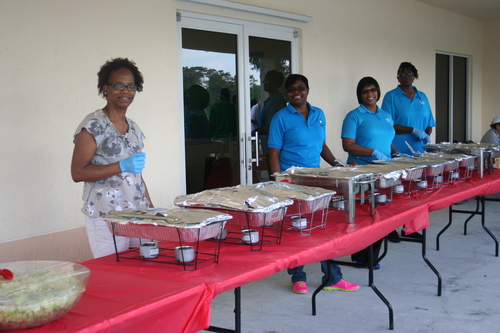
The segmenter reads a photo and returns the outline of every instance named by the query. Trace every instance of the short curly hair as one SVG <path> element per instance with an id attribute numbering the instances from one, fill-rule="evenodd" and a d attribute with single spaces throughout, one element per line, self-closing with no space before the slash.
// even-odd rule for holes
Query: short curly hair
<path id="1" fill-rule="evenodd" d="M 134 77 L 134 82 L 137 87 L 137 91 L 140 92 L 143 90 L 143 86 L 144 80 L 142 74 L 139 70 L 134 61 L 130 60 L 127 58 L 115 58 L 106 62 L 100 69 L 98 73 L 98 82 L 97 86 L 98 90 L 98 94 L 105 98 L 103 91 L 104 86 L 109 83 L 109 78 L 113 72 L 117 71 L 121 68 L 125 68 L 131 71 Z"/>

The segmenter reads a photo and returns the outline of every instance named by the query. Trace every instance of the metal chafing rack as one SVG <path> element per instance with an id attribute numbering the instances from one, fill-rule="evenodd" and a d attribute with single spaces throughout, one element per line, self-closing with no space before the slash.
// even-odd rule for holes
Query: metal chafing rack
<path id="1" fill-rule="evenodd" d="M 445 142 L 437 144 L 429 144 L 424 147 L 426 152 L 438 152 L 456 154 L 463 154 L 477 156 L 477 168 L 479 177 L 483 178 L 485 172 L 489 172 L 494 166 L 495 160 L 500 157 L 500 146 L 487 143 L 450 143 Z"/>
<path id="2" fill-rule="evenodd" d="M 393 200 L 392 199 L 394 189 L 397 185 L 401 185 L 401 188 L 395 193 L 404 193 L 406 187 L 406 193 L 410 194 L 417 189 L 416 184 L 421 180 L 425 173 L 426 166 L 422 165 L 416 165 L 401 163 L 373 163 L 375 164 L 370 164 L 355 166 L 356 169 L 374 173 L 377 179 L 375 183 L 375 188 L 382 189 L 390 188 L 390 196 L 389 201 Z"/>
<path id="3" fill-rule="evenodd" d="M 269 181 L 251 185 L 251 186 L 271 193 L 275 195 L 283 196 L 293 200 L 293 204 L 287 208 L 286 214 L 287 220 L 291 225 L 291 229 L 299 229 L 302 235 L 309 235 L 312 229 L 319 227 L 326 228 L 326 219 L 329 206 L 332 196 L 336 194 L 336 191 L 322 188 L 292 184 L 288 182 L 283 182 Z M 314 218 L 317 211 L 320 215 L 320 220 Z M 299 220 L 305 219 L 305 222 L 295 223 Z"/>
<path id="4" fill-rule="evenodd" d="M 250 247 L 252 251 L 258 251 L 262 249 L 262 245 L 274 241 L 280 245 L 284 217 L 286 209 L 293 204 L 293 200 L 283 196 L 275 195 L 267 191 L 249 186 L 234 186 L 208 190 L 192 194 L 177 196 L 174 202 L 176 206 L 191 208 L 198 208 L 211 209 L 229 214 L 234 217 L 227 223 L 232 225 L 247 226 L 249 231 L 251 228 L 260 227 L 260 236 L 257 243 L 251 242 Z M 223 242 L 232 243 L 238 238 L 229 237 Z M 237 244 L 241 244 L 241 241 L 236 241 Z M 277 227 L 273 227 L 276 222 Z"/>
<path id="5" fill-rule="evenodd" d="M 220 242 L 213 243 L 212 249 L 208 246 L 201 247 L 201 241 L 220 235 L 227 221 L 232 219 L 232 215 L 206 210 L 192 210 L 181 208 L 150 208 L 142 210 L 111 211 L 99 218 L 106 222 L 113 236 L 117 260 L 124 259 L 143 260 L 166 264 L 182 265 L 185 270 L 195 270 L 198 264 L 210 261 L 218 262 L 220 250 Z M 118 253 L 115 236 L 136 237 L 147 241 L 138 248 L 134 248 Z M 149 254 L 143 253 L 147 246 L 156 249 L 154 255 L 149 249 Z M 157 241 L 162 241 L 163 248 L 159 248 Z M 189 242 L 194 246 L 184 246 Z M 156 240 L 153 243 L 147 240 Z M 179 257 L 177 252 L 182 253 Z"/>
<path id="6" fill-rule="evenodd" d="M 412 165 L 420 165 L 425 166 L 425 177 L 432 179 L 432 185 L 426 188 L 430 190 L 441 187 L 443 183 L 443 175 L 446 169 L 454 160 L 449 160 L 434 158 L 415 156 L 417 157 L 397 157 L 393 159 L 378 161 L 376 162 L 387 163 L 407 164 Z"/>
<path id="7" fill-rule="evenodd" d="M 376 179 L 374 173 L 367 172 L 348 167 L 327 169 L 313 168 L 292 167 L 283 172 L 274 174 L 276 181 L 281 181 L 285 180 L 300 185 L 312 186 L 335 190 L 338 194 L 342 195 L 346 201 L 345 215 L 347 223 L 354 223 L 355 219 L 355 195 L 359 192 L 363 192 L 367 189 L 369 189 L 372 216 L 374 212 L 373 190 Z"/>

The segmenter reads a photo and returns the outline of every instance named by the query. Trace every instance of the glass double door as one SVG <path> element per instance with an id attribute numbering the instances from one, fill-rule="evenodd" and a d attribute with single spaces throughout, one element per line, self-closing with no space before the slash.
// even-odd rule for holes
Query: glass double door
<path id="1" fill-rule="evenodd" d="M 296 43 L 293 29 L 226 20 L 220 21 L 188 13 L 181 15 L 179 32 L 182 43 L 181 51 L 182 67 L 184 133 L 186 192 L 193 193 L 208 189 L 259 182 L 270 179 L 265 143 L 266 133 L 261 130 L 264 121 L 258 112 L 263 108 L 269 93 L 266 73 L 277 71 L 279 77 L 286 78 L 293 68 Z M 282 81 L 277 91 L 284 96 Z"/>

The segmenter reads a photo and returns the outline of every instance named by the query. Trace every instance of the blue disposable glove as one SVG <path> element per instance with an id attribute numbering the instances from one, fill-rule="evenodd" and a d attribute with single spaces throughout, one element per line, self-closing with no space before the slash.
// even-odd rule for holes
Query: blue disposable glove
<path id="1" fill-rule="evenodd" d="M 424 144 L 430 144 L 431 143 L 431 139 L 429 135 L 428 134 L 424 140 Z"/>
<path id="2" fill-rule="evenodd" d="M 142 153 L 137 153 L 133 154 L 127 158 L 119 161 L 120 168 L 122 172 L 129 172 L 134 174 L 138 174 L 142 172 L 145 166 L 145 160 L 146 156 L 145 153 L 141 152 Z"/>
<path id="3" fill-rule="evenodd" d="M 379 150 L 374 150 L 371 155 L 372 156 L 376 159 L 374 160 L 385 160 L 390 158 L 388 157 L 384 154 L 378 151 Z"/>
<path id="4" fill-rule="evenodd" d="M 429 136 L 426 132 L 420 129 L 414 127 L 411 133 L 417 137 L 418 139 L 423 140 L 427 137 Z"/>

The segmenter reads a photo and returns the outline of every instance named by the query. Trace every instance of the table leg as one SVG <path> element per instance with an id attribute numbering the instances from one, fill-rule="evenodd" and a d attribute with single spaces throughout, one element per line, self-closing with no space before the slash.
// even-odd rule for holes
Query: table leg
<path id="1" fill-rule="evenodd" d="M 469 214 L 469 217 L 465 220 L 464 225 L 464 235 L 467 235 L 467 228 L 468 224 L 472 217 L 476 215 L 481 215 L 481 226 L 495 242 L 495 256 L 499 257 L 499 244 L 497 239 L 493 233 L 486 227 L 485 222 L 485 214 L 486 216 L 485 207 L 485 202 L 486 200 L 484 196 L 476 196 L 476 209 L 472 211 L 468 210 L 454 210 L 451 205 L 449 208 L 449 221 L 447 225 L 439 232 L 436 238 L 436 249 L 439 250 L 439 238 L 444 231 L 451 225 L 452 221 L 452 213 L 460 213 Z"/>
<path id="2" fill-rule="evenodd" d="M 222 333 L 241 333 L 241 287 L 238 287 L 234 289 L 235 297 L 235 307 L 234 311 L 235 317 L 235 328 L 234 330 L 225 328 L 222 328 L 214 326 L 209 326 L 209 328 L 205 329 L 206 331 Z"/>
<path id="3" fill-rule="evenodd" d="M 386 305 L 389 311 L 389 329 L 392 330 L 394 329 L 394 318 L 392 306 L 388 300 L 384 296 L 373 283 L 374 278 L 373 275 L 373 268 L 374 264 L 372 244 L 368 247 L 369 257 L 369 261 L 368 265 L 369 273 L 369 285 L 372 289 Z M 327 277 L 323 283 L 314 291 L 312 298 L 312 315 L 315 316 L 316 314 L 316 296 L 328 283 L 331 277 L 331 273 L 330 266 L 333 264 L 348 266 L 361 267 L 366 267 L 363 265 L 355 264 L 350 262 L 346 262 L 334 260 L 327 260 Z M 385 243 L 384 256 L 387 251 L 387 242 L 385 238 Z M 377 262 L 381 259 L 377 258 Z"/>

